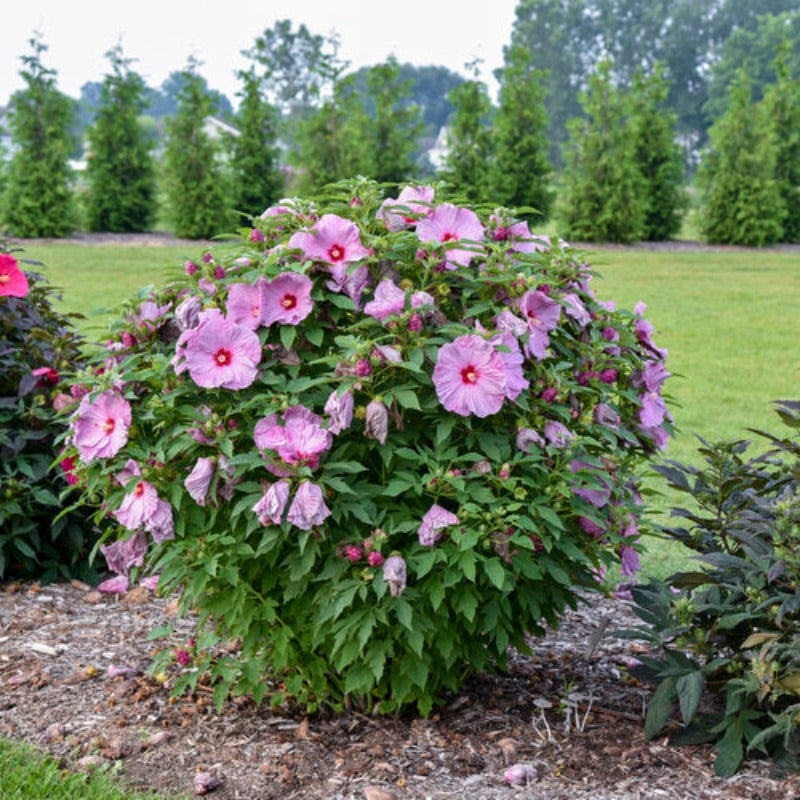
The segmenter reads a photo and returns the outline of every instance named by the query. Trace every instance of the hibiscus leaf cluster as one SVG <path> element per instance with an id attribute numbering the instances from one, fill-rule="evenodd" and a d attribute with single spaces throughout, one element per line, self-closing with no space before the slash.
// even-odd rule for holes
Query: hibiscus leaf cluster
<path id="1" fill-rule="evenodd" d="M 65 375 L 81 366 L 83 340 L 77 332 L 72 318 L 56 311 L 53 306 L 54 291 L 39 274 L 22 268 L 31 266 L 18 258 L 19 253 L 0 239 L 0 579 L 13 577 L 38 578 L 45 581 L 66 577 L 93 578 L 88 558 L 94 535 L 86 529 L 82 515 L 75 513 L 60 515 L 61 505 L 59 495 L 70 479 L 68 457 L 60 458 L 57 442 L 67 428 L 58 410 L 66 395 L 62 391 Z"/>
<path id="2" fill-rule="evenodd" d="M 716 746 L 715 772 L 722 777 L 733 774 L 748 754 L 770 757 L 780 772 L 800 771 L 800 734 L 797 723 L 800 706 L 800 590 L 800 402 L 780 401 L 775 407 L 789 430 L 783 437 L 761 432 L 769 446 L 758 455 L 750 456 L 751 441 L 701 442 L 702 467 L 670 461 L 656 467 L 674 491 L 692 501 L 687 506 L 673 508 L 674 523 L 663 527 L 663 533 L 697 552 L 698 569 L 673 575 L 668 581 L 633 587 L 634 609 L 646 625 L 628 634 L 648 640 L 655 651 L 632 670 L 637 677 L 657 687 L 648 707 L 645 732 L 652 738 L 668 727 L 673 743 L 715 742 Z M 680 724 L 672 722 L 673 712 L 679 712 Z"/>
<path id="3" fill-rule="evenodd" d="M 642 306 L 628 312 L 596 297 L 585 256 L 564 243 L 536 235 L 508 209 L 479 212 L 450 200 L 442 186 L 404 186 L 391 198 L 376 183 L 353 180 L 322 199 L 289 199 L 267 209 L 250 227 L 185 264 L 185 276 L 135 305 L 117 325 L 100 362 L 83 376 L 67 445 L 77 464 L 80 491 L 108 532 L 101 548 L 114 575 L 105 588 L 120 592 L 143 578 L 166 593 L 179 590 L 183 609 L 197 609 L 204 632 L 175 686 L 188 689 L 207 674 L 220 702 L 230 692 L 305 705 L 356 703 L 388 713 L 413 703 L 425 714 L 444 691 L 457 689 L 471 671 L 504 668 L 509 646 L 520 648 L 590 589 L 602 590 L 604 569 L 617 563 L 628 582 L 636 580 L 641 505 L 636 473 L 666 442 L 672 423 L 661 392 L 668 373 Z"/>

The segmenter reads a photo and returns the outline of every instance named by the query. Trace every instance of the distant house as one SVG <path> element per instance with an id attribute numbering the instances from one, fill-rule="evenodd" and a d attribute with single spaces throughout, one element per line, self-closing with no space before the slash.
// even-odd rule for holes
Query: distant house
<path id="1" fill-rule="evenodd" d="M 427 156 L 432 166 L 438 173 L 444 166 L 446 158 L 449 152 L 448 133 L 448 127 L 442 126 L 433 145 L 427 152 Z"/>
<path id="2" fill-rule="evenodd" d="M 239 137 L 240 133 L 238 129 L 234 127 L 214 116 L 210 116 L 206 118 L 204 125 L 204 130 L 207 135 L 214 140 L 218 140 L 227 135 L 235 138 Z"/>

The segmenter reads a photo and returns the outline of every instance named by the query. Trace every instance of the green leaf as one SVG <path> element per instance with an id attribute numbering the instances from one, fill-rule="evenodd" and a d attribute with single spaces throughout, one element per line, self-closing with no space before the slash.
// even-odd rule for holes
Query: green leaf
<path id="1" fill-rule="evenodd" d="M 670 677 L 662 681 L 657 688 L 648 705 L 645 721 L 645 738 L 650 739 L 657 735 L 667 722 L 673 706 L 676 691 L 674 678 Z"/>
<path id="2" fill-rule="evenodd" d="M 484 571 L 492 584 L 498 589 L 502 589 L 505 582 L 506 573 L 502 563 L 498 558 L 490 558 L 485 561 L 483 565 Z"/>
<path id="3" fill-rule="evenodd" d="M 725 734 L 719 743 L 717 756 L 714 766 L 715 774 L 720 777 L 728 777 L 734 774 L 741 763 L 744 754 L 743 749 L 741 722 L 738 717 L 727 729 Z"/>
<path id="4" fill-rule="evenodd" d="M 685 724 L 691 722 L 695 714 L 701 698 L 704 685 L 704 677 L 700 669 L 677 678 L 678 679 L 675 686 L 677 694 L 682 718 Z"/>
<path id="5" fill-rule="evenodd" d="M 291 349 L 294 343 L 296 336 L 296 328 L 292 325 L 282 325 L 279 331 L 281 342 L 287 350 Z"/>
<path id="6" fill-rule="evenodd" d="M 396 612 L 398 620 L 403 626 L 409 630 L 412 630 L 412 619 L 413 613 L 411 605 L 405 600 L 399 597 L 396 602 Z"/>
<path id="7" fill-rule="evenodd" d="M 410 390 L 397 390 L 392 393 L 400 405 L 405 408 L 421 411 L 418 399 L 415 393 Z"/>
<path id="8" fill-rule="evenodd" d="M 402 478 L 400 479 L 392 479 L 383 490 L 382 495 L 390 497 L 398 496 L 414 486 L 416 481 L 406 478 Z"/>

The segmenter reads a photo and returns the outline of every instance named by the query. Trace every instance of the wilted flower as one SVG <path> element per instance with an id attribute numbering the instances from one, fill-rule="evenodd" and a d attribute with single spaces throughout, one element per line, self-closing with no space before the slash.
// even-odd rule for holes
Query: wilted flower
<path id="1" fill-rule="evenodd" d="M 259 521 L 262 525 L 266 525 L 270 524 L 277 525 L 281 523 L 284 510 L 288 500 L 290 489 L 289 483 L 283 479 L 275 483 L 270 485 L 260 500 L 254 505 L 252 509 L 258 517 Z"/>
<path id="2" fill-rule="evenodd" d="M 567 427 L 558 421 L 550 420 L 544 425 L 544 434 L 545 438 L 550 445 L 561 448 L 567 446 L 570 439 L 574 438 L 575 434 L 570 431 Z"/>
<path id="3" fill-rule="evenodd" d="M 191 497 L 201 506 L 205 506 L 207 496 L 211 481 L 214 474 L 215 466 L 214 459 L 207 457 L 200 457 L 189 475 L 184 481 L 184 485 Z"/>
<path id="4" fill-rule="evenodd" d="M 543 448 L 545 445 L 545 441 L 541 435 L 533 429 L 529 428 L 520 428 L 517 432 L 515 442 L 517 449 L 525 453 L 530 454 L 536 448 Z"/>
<path id="5" fill-rule="evenodd" d="M 525 786 L 537 780 L 538 774 L 536 769 L 532 766 L 524 764 L 515 764 L 507 769 L 504 775 L 504 782 L 512 786 Z"/>
<path id="6" fill-rule="evenodd" d="M 389 585 L 390 594 L 394 597 L 400 596 L 406 588 L 407 582 L 407 569 L 405 560 L 400 555 L 392 555 L 383 562 L 383 578 Z"/>
<path id="7" fill-rule="evenodd" d="M 373 400 L 366 406 L 365 431 L 365 437 L 375 439 L 381 444 L 385 444 L 387 439 L 388 431 L 388 412 L 386 406 L 380 401 Z"/>
<path id="8" fill-rule="evenodd" d="M 295 526 L 304 530 L 308 530 L 320 524 L 330 515 L 330 511 L 325 504 L 321 488 L 317 485 L 308 481 L 301 483 L 296 492 L 287 516 L 288 521 Z"/>
<path id="9" fill-rule="evenodd" d="M 333 434 L 338 434 L 350 427 L 353 418 L 354 400 L 352 392 L 348 390 L 341 394 L 335 389 L 329 396 L 324 407 L 324 411 L 329 417 L 328 431 Z"/>
<path id="10" fill-rule="evenodd" d="M 441 531 L 448 526 L 459 524 L 459 517 L 435 503 L 426 513 L 418 530 L 419 543 L 426 546 L 432 546 L 442 535 Z"/>

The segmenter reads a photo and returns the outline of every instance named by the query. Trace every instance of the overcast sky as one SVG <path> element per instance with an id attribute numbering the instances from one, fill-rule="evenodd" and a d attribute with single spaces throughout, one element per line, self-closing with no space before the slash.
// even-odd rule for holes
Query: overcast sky
<path id="1" fill-rule="evenodd" d="M 173 71 L 182 69 L 191 53 L 202 61 L 200 71 L 211 87 L 223 92 L 235 103 L 238 86 L 234 71 L 246 64 L 240 51 L 251 48 L 257 36 L 280 19 L 289 18 L 296 24 L 305 23 L 311 33 L 326 35 L 335 31 L 340 36 L 340 57 L 354 68 L 383 62 L 391 53 L 401 62 L 442 65 L 464 74 L 464 64 L 476 58 L 483 60 L 482 75 L 494 96 L 497 87 L 490 73 L 502 64 L 502 48 L 509 43 L 517 0 L 494 0 L 485 3 L 472 0 L 403 0 L 399 2 L 368 0 L 151 0 L 0 0 L 0 105 L 4 105 L 12 93 L 22 87 L 20 56 L 29 52 L 28 39 L 39 30 L 48 49 L 43 60 L 46 66 L 57 69 L 59 90 L 78 98 L 82 84 L 102 78 L 109 66 L 104 54 L 121 38 L 125 56 L 137 59 L 134 68 L 155 88 Z"/>

